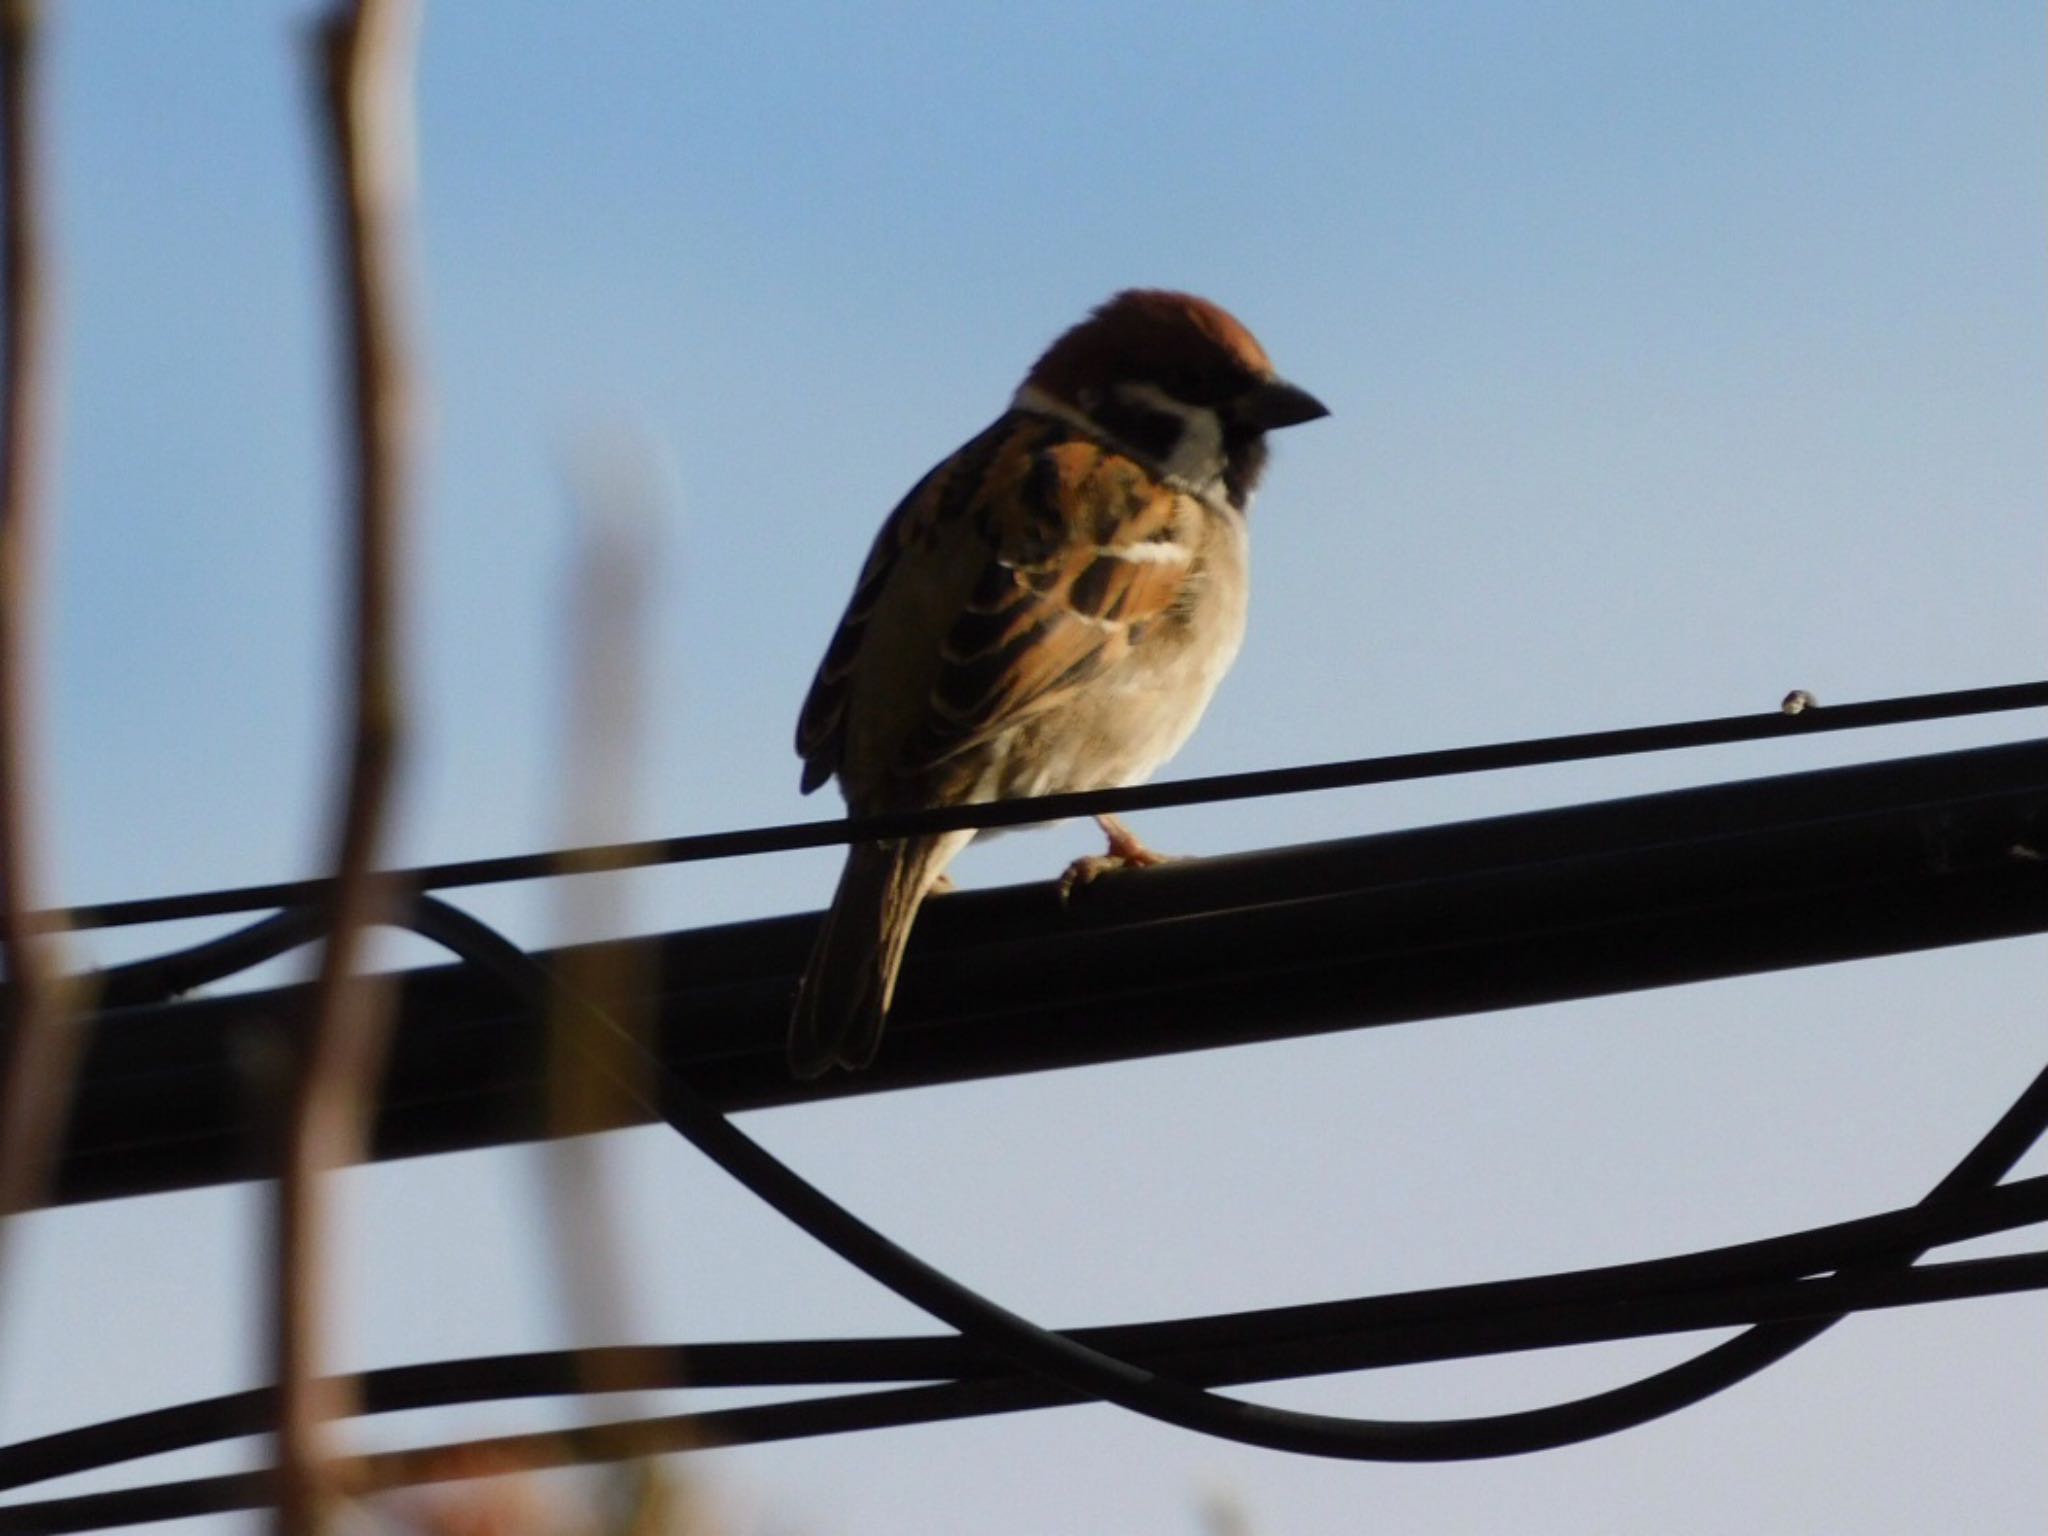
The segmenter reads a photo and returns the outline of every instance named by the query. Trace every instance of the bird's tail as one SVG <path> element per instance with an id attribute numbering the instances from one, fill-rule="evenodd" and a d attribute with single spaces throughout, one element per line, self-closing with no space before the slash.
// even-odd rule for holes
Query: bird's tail
<path id="1" fill-rule="evenodd" d="M 894 991 L 898 969 L 919 907 L 950 861 L 973 835 L 971 831 L 853 845 L 807 965 L 791 1020 L 787 1054 L 796 1077 L 815 1078 L 836 1064 L 851 1069 L 865 1068 L 874 1058 Z"/>

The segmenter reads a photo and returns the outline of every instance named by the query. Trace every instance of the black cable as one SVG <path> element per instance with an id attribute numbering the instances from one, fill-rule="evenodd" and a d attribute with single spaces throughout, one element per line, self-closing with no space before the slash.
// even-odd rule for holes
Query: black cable
<path id="1" fill-rule="evenodd" d="M 519 1453 L 544 1448 L 554 1451 L 553 1464 L 624 1459 L 706 1447 L 726 1447 L 1044 1409 L 1086 1400 L 1081 1394 L 1035 1377 L 1005 1375 L 625 1421 L 367 1455 L 360 1466 L 367 1486 L 387 1486 L 393 1470 L 430 1466 L 457 1452 L 502 1453 L 506 1465 L 529 1465 Z M 1611 1318 L 1564 1342 L 1594 1342 L 1771 1317 L 1790 1318 L 2001 1294 L 2048 1287 L 2048 1253 L 1948 1263 L 1858 1279 L 1838 1277 L 1782 1283 L 1700 1300 L 1690 1319 L 1652 1330 Z M 259 1507 L 270 1500 L 266 1474 L 258 1472 L 173 1481 L 106 1493 L 0 1505 L 0 1531 L 71 1531 Z M 611 1349 L 596 1352 L 617 1358 L 641 1354 L 688 1358 L 662 1378 L 636 1381 L 636 1387 L 705 1387 L 696 1362 L 737 1346 L 705 1345 L 642 1351 Z M 262 1433 L 272 1424 L 268 1391 L 258 1391 L 215 1400 L 236 1410 L 231 1428 L 206 1440 Z M 548 1364 L 550 1391 L 575 1391 L 574 1351 L 527 1358 Z M 1168 1362 L 1197 1379 L 1222 1382 L 1271 1378 L 1204 1369 L 1199 1359 Z M 444 1397 L 382 1407 L 446 1406 L 473 1399 Z M 139 1446 L 128 1454 L 137 1457 L 204 1441 Z"/>
<path id="2" fill-rule="evenodd" d="M 311 906 L 288 908 L 242 928 L 179 950 L 105 968 L 83 978 L 101 1010 L 160 1003 L 273 959 L 320 937 L 322 912 Z"/>
<path id="3" fill-rule="evenodd" d="M 799 823 L 552 852 L 441 863 L 388 872 L 387 880 L 416 892 L 797 850 L 951 829 L 1007 827 L 1095 814 L 1113 814 L 1354 787 L 2048 707 L 2048 680 L 1763 714 L 1743 715 L 1222 775 L 1117 789 L 950 807 L 878 817 Z M 31 921 L 81 929 L 149 923 L 315 903 L 328 887 L 323 878 L 94 904 L 33 915 Z"/>
<path id="4" fill-rule="evenodd" d="M 1776 1278 L 1794 1257 L 1827 1248 L 1827 1269 L 1927 1238 L 1924 1213 L 1908 1209 L 1757 1242 L 1579 1272 L 1329 1303 L 1061 1331 L 1093 1347 L 1133 1356 L 1211 1385 L 1378 1368 L 1649 1336 L 1789 1317 L 1902 1306 L 2048 1287 L 2048 1253 L 1959 1261 L 1864 1277 Z M 720 1389 L 936 1381 L 1009 1385 L 996 1399 L 979 1392 L 937 1400 L 946 1404 L 1001 1403 L 970 1412 L 1014 1411 L 1072 1401 L 1072 1396 L 1006 1371 L 1003 1361 L 959 1336 L 929 1336 L 602 1347 L 427 1362 L 367 1371 L 356 1377 L 362 1412 L 371 1415 L 584 1392 L 594 1377 L 613 1390 Z M 0 1447 L 0 1491 L 146 1457 L 266 1432 L 274 1422 L 274 1393 L 258 1388 L 130 1415 Z M 1967 1220 L 1946 1222 L 1936 1239 L 1945 1245 L 2048 1219 L 2048 1175 L 2005 1186 L 1974 1204 Z M 709 1438 L 724 1445 L 757 1437 L 754 1421 L 740 1417 Z M 840 1418 L 847 1430 L 873 1426 Z"/>
<path id="5" fill-rule="evenodd" d="M 1050 1387 L 1017 1380 L 971 1381 L 694 1416 L 696 1427 L 758 1437 L 850 1427 L 1020 1406 L 1097 1396 L 1206 1432 L 1278 1449 L 1359 1459 L 1418 1460 L 1508 1454 L 1607 1434 L 1720 1390 L 1809 1341 L 1851 1308 L 2041 1283 L 2041 1257 L 1976 1261 L 1901 1274 L 1939 1235 L 1941 1218 L 1962 1217 L 1966 1203 L 2010 1202 L 2036 1180 L 1987 1193 L 2048 1122 L 2047 1071 L 1914 1211 L 1872 1220 L 1924 1223 L 1901 1252 L 1848 1265 L 1830 1282 L 1799 1282 L 1798 1319 L 1765 1324 L 1674 1368 L 1614 1390 L 1552 1407 L 1486 1418 L 1429 1422 L 1354 1420 L 1268 1408 L 1206 1391 L 1089 1346 L 1125 1330 L 1097 1330 L 1075 1337 L 1051 1334 L 985 1300 L 903 1251 L 797 1178 L 652 1061 L 642 1061 L 669 1101 L 662 1117 L 779 1211 L 878 1280 L 963 1331 L 962 1341 L 902 1341 L 996 1351 L 1049 1379 Z M 440 901 L 421 897 L 407 925 L 528 995 L 554 986 L 545 969 L 487 926 Z M 77 1529 L 80 1525 L 43 1523 L 47 1517 L 113 1523 L 151 1489 L 0 1510 L 0 1529 Z M 161 1487 L 149 1518 L 213 1508 L 231 1485 L 247 1492 L 263 1480 L 216 1479 Z M 1699 1306 L 1731 1305 L 1729 1297 L 1676 1295 L 1662 1301 L 1694 1308 L 1685 1327 L 1703 1327 Z M 1782 1263 L 1815 1233 L 1768 1241 Z M 1363 1301 L 1280 1311 L 1324 1315 Z M 596 1023 L 617 1029 L 600 1011 L 568 997 Z M 1192 1320 L 1196 1326 L 1243 1327 L 1239 1319 Z M 1215 1366 L 1182 1356 L 1197 1375 L 1217 1375 Z M 1754 1295 L 1742 1304 L 1769 1311 L 1771 1303 Z M 1668 1270 L 1684 1260 L 1647 1261 Z M 1862 1287 L 1863 1298 L 1833 1295 Z"/>
<path id="6" fill-rule="evenodd" d="M 819 1242 L 909 1302 L 1035 1374 L 1146 1416 L 1239 1443 L 1337 1459 L 1424 1461 L 1513 1455 L 1592 1439 L 1666 1415 L 1747 1378 L 1817 1337 L 1841 1317 L 1758 1325 L 1690 1360 L 1618 1388 L 1543 1408 L 1492 1416 L 1436 1421 L 1366 1420 L 1277 1408 L 1202 1390 L 1044 1329 L 962 1285 L 897 1245 L 810 1185 L 716 1112 L 600 1010 L 568 995 L 557 996 L 623 1041 L 648 1079 L 661 1085 L 660 1116 L 735 1179 Z M 2048 1069 L 2044 1069 L 2006 1115 L 1920 1204 L 1931 1207 L 1996 1183 L 2048 1124 Z M 410 927 L 507 980 L 543 994 L 553 985 L 544 969 L 494 930 L 434 897 L 421 897 Z M 1925 1247 L 1901 1258 L 1873 1261 L 1870 1269 L 1909 1264 Z"/>

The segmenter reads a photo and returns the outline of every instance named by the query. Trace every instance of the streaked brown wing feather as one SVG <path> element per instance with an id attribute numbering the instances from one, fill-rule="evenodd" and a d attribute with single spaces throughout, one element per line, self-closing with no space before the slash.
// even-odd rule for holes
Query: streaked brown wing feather
<path id="1" fill-rule="evenodd" d="M 807 795 L 838 771 L 845 747 L 847 692 L 866 634 L 868 621 L 905 550 L 922 540 L 929 542 L 940 527 L 964 513 L 976 502 L 992 463 L 1013 437 L 1014 418 L 1005 415 L 925 475 L 887 516 L 870 550 L 852 596 L 811 684 L 799 717 L 795 746 L 804 764 L 800 790 Z"/>
<path id="2" fill-rule="evenodd" d="M 941 647 L 941 668 L 923 723 L 904 743 L 897 770 L 910 773 L 931 767 L 1053 707 L 1126 656 L 1151 624 L 1180 600 L 1191 566 L 1188 551 L 1174 541 L 1181 499 L 1139 465 L 1078 434 L 1055 429 L 1051 439 L 995 468 L 975 521 L 988 545 L 988 563 Z"/>

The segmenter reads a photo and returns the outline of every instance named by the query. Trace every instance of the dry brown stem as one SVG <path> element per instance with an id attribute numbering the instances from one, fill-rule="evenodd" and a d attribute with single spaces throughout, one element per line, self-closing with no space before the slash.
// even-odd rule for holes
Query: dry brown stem
<path id="1" fill-rule="evenodd" d="M 34 682 L 38 669 L 38 614 L 56 408 L 53 310 L 42 182 L 42 82 L 39 7 L 31 0 L 8 0 L 0 9 L 0 175 L 4 175 L 4 280 L 5 372 L 0 387 L 0 943 L 6 951 L 7 982 L 0 1014 L 0 1218 L 36 1206 L 69 1103 L 80 1041 L 68 1012 L 55 932 L 30 920 L 39 903 Z"/>
<path id="2" fill-rule="evenodd" d="M 355 974 L 364 935 L 386 898 L 373 872 L 402 735 L 397 623 L 400 536 L 413 452 L 414 381 L 404 315 L 403 226 L 413 181 L 411 97 L 417 17 L 412 0 L 358 0 L 339 6 L 318 33 L 343 284 L 353 485 L 347 766 L 341 787 L 326 930 L 307 1033 L 297 1060 L 278 1190 L 275 1290 L 276 1356 L 279 1402 L 277 1526 L 289 1536 L 309 1536 L 323 1527 L 331 1494 L 324 1426 L 350 1410 L 348 1378 L 323 1378 L 320 1358 L 327 1308 L 328 1172 L 359 1160 L 389 1027 L 382 989 Z"/>

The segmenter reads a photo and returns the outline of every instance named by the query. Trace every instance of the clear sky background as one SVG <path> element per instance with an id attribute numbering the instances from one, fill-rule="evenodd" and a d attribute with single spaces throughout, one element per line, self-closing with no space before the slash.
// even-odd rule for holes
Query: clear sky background
<path id="1" fill-rule="evenodd" d="M 394 860 L 530 851 L 562 840 L 568 572 L 578 535 L 563 468 L 587 434 L 628 427 L 655 445 L 675 494 L 652 548 L 641 792 L 608 825 L 645 837 L 837 813 L 796 796 L 793 715 L 877 521 L 918 474 L 997 413 L 1037 348 L 1117 287 L 1180 285 L 1230 306 L 1334 415 L 1282 439 L 1258 510 L 1252 636 L 1176 776 L 1765 709 L 1796 685 L 1834 702 L 2040 676 L 2044 615 L 2044 14 L 2025 4 L 585 5 L 437 2 L 423 38 L 421 308 L 435 419 L 413 570 L 415 743 Z M 1558 1007 L 753 1116 L 749 1128 L 881 1228 L 1027 1315 L 1065 1325 L 1302 1301 L 1652 1256 L 1862 1214 L 1917 1199 L 2048 1055 L 2048 968 L 2031 940 Z M 55 898 L 85 902 L 312 873 L 322 861 L 336 662 L 333 362 L 302 42 L 308 4 L 64 7 L 55 77 L 68 380 L 49 703 Z M 2048 1517 L 2044 1303 L 2035 1295 L 1857 1318 L 1766 1375 L 1672 1419 L 1593 1445 L 1492 1464 L 1389 1468 L 1287 1460 L 1091 1408 L 711 1455 L 691 1463 L 739 1529 L 840 1536 L 1191 1532 L 1208 1493 L 1228 1489 L 1260 1532 L 2037 1532 Z M 0 1440 L 251 1384 L 262 1378 L 261 1191 L 228 1189 L 32 1217 L 0 1321 Z M 346 1360 L 363 1366 L 562 1343 L 535 1153 L 510 1150 L 353 1174 Z M 665 1132 L 643 1131 L 606 1148 L 631 1242 L 632 1311 L 610 1336 L 671 1341 L 916 1328 L 910 1311 L 757 1211 Z M 2037 716 L 1156 815 L 1148 839 L 1193 854 L 1306 840 L 2028 735 Z M 1504 1411 L 1615 1383 L 1702 1347 L 1689 1338 L 1274 1387 L 1272 1401 L 1383 1416 Z M 620 924 L 642 932 L 821 905 L 837 860 L 812 853 L 619 879 Z M 973 850 L 955 872 L 971 884 L 1049 877 L 1091 840 L 1073 826 Z M 367 1425 L 366 1446 L 560 1421 L 531 1406 Z M 562 933 L 551 893 L 509 889 L 469 903 L 531 943 Z M 248 1445 L 148 1465 L 165 1474 L 251 1464 Z"/>

